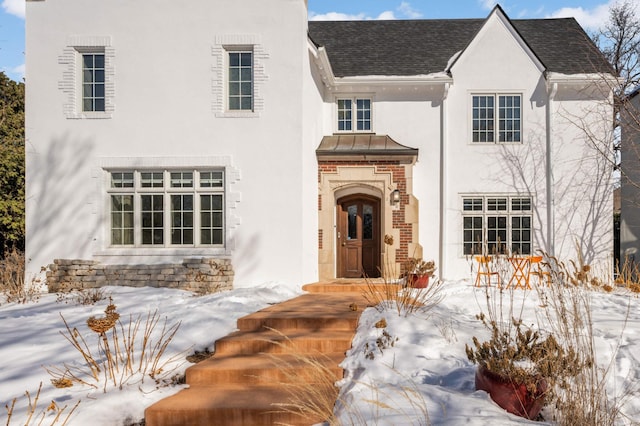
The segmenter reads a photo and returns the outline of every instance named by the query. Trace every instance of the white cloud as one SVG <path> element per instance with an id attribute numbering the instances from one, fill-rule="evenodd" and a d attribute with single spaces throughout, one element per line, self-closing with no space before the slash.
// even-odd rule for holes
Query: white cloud
<path id="1" fill-rule="evenodd" d="M 607 2 L 596 6 L 590 9 L 586 9 L 582 7 L 578 7 L 572 8 L 568 7 L 562 8 L 552 13 L 549 17 L 573 17 L 585 28 L 589 30 L 595 30 L 603 26 L 608 20 L 610 7 L 615 4 L 619 4 L 621 0 L 610 0 Z M 640 17 L 640 0 L 633 0 L 629 3 L 635 5 L 636 15 Z"/>
<path id="2" fill-rule="evenodd" d="M 309 12 L 309 20 L 322 21 L 333 21 L 354 20 L 358 20 L 373 19 L 366 17 L 365 13 L 356 14 L 358 15 L 353 15 L 336 12 L 330 12 L 323 14 L 317 14 L 313 12 Z"/>
<path id="3" fill-rule="evenodd" d="M 25 0 L 3 0 L 2 5 L 3 10 L 7 13 L 23 18 L 25 17 L 26 4 Z"/>
<path id="4" fill-rule="evenodd" d="M 20 77 L 20 79 L 23 79 L 25 74 L 25 64 L 22 64 L 12 69 L 11 72 L 12 74 Z"/>
<path id="5" fill-rule="evenodd" d="M 378 20 L 395 20 L 396 18 L 393 11 L 384 11 L 375 19 Z"/>
<path id="6" fill-rule="evenodd" d="M 365 13 L 353 14 L 348 14 L 336 12 L 330 12 L 323 14 L 317 14 L 313 12 L 309 12 L 309 20 L 316 21 L 333 21 L 356 20 L 392 20 L 397 19 L 393 11 L 384 11 L 376 17 L 367 16 Z"/>
<path id="7" fill-rule="evenodd" d="M 352 20 L 392 20 L 399 19 L 394 11 L 390 10 L 387 10 L 374 17 L 364 13 L 354 14 L 348 14 L 337 12 L 330 12 L 322 14 L 318 14 L 312 11 L 309 12 L 309 19 L 313 21 L 329 21 Z M 402 1 L 399 6 L 395 9 L 401 18 L 417 19 L 423 17 L 422 13 L 412 7 L 410 3 L 406 1 Z"/>
<path id="8" fill-rule="evenodd" d="M 483 8 L 489 10 L 493 9 L 493 8 L 498 2 L 495 0 L 478 0 L 478 2 L 481 6 Z"/>
<path id="9" fill-rule="evenodd" d="M 415 9 L 410 5 L 410 3 L 403 1 L 399 6 L 397 9 L 403 16 L 412 19 L 416 19 L 420 18 L 424 15 L 423 14 Z"/>

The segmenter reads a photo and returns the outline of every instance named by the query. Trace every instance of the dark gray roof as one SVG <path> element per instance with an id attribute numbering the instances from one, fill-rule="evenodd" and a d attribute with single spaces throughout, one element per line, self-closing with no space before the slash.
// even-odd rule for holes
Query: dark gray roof
<path id="1" fill-rule="evenodd" d="M 309 37 L 319 46 L 325 47 L 335 75 L 341 77 L 365 75 L 398 76 L 421 75 L 445 71 L 448 63 L 455 53 L 465 49 L 484 23 L 486 19 L 454 19 L 446 20 L 329 21 L 309 21 Z M 510 20 L 516 29 L 548 71 L 569 74 L 611 72 L 612 69 L 574 18 L 555 19 Z"/>
<path id="2" fill-rule="evenodd" d="M 374 158 L 391 159 L 400 161 L 409 162 L 416 159 L 418 154 L 418 149 L 405 146 L 397 142 L 387 135 L 365 134 L 339 134 L 341 135 L 324 136 L 319 146 L 315 152 L 319 160 L 341 160 L 370 159 Z"/>

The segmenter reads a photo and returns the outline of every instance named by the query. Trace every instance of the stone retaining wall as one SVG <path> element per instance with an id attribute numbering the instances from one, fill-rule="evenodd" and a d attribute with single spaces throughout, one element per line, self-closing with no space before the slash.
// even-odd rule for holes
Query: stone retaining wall
<path id="1" fill-rule="evenodd" d="M 106 286 L 159 287 L 174 288 L 192 291 L 203 294 L 233 289 L 234 272 L 230 259 L 202 258 L 185 258 L 181 264 L 123 265 L 104 265 L 97 261 L 57 259 L 48 268 L 46 272 L 48 288 L 50 292 L 77 290 Z"/>

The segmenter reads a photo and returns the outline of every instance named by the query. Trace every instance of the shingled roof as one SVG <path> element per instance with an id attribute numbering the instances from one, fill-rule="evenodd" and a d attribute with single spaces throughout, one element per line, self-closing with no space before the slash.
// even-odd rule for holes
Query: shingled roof
<path id="1" fill-rule="evenodd" d="M 319 46 L 325 46 L 335 77 L 366 76 L 404 76 L 423 75 L 445 71 L 451 58 L 466 47 L 483 25 L 486 19 L 453 19 L 449 20 L 391 20 L 369 21 L 309 21 L 309 33 L 311 40 Z M 611 72 L 611 67 L 574 18 L 511 20 L 512 24 L 544 65 L 547 71 L 568 74 Z"/>

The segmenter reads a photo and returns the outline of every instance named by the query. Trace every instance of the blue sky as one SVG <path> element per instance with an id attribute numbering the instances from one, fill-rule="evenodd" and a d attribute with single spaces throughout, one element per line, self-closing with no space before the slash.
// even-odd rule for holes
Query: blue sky
<path id="1" fill-rule="evenodd" d="M 433 19 L 460 18 L 484 18 L 497 2 L 490 0 L 325 0 L 308 0 L 310 19 Z M 504 0 L 499 3 L 511 19 L 526 18 L 565 17 L 573 15 L 587 31 L 593 31 L 606 21 L 609 5 L 618 0 Z M 24 72 L 24 18 L 25 0 L 0 0 L 0 70 L 16 80 L 22 79 Z M 639 9 L 640 0 L 631 0 Z"/>

